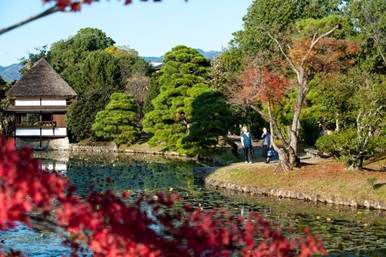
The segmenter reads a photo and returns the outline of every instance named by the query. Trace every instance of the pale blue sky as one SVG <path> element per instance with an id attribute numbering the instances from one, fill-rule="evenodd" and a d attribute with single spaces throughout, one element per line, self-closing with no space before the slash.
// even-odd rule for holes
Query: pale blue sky
<path id="1" fill-rule="evenodd" d="M 90 27 L 100 29 L 115 41 L 117 46 L 128 46 L 138 51 L 140 56 L 161 56 L 171 50 L 174 46 L 182 44 L 193 48 L 199 48 L 205 51 L 215 50 L 219 51 L 228 46 L 229 41 L 233 38 L 232 33 L 242 29 L 242 20 L 253 0 L 190 0 L 186 2 L 182 0 L 164 0 L 160 2 L 133 0 L 133 4 L 125 6 L 123 0 L 101 0 L 90 5 L 83 5 L 81 12 L 73 13 L 55 13 L 22 26 L 4 34 L 0 35 L 0 66 L 6 66 L 19 62 L 20 58 L 27 57 L 29 53 L 35 53 L 35 47 L 44 46 L 76 34 L 81 28 Z M 43 5 L 42 0 L 0 0 L 0 30 L 46 10 L 50 5 Z"/>

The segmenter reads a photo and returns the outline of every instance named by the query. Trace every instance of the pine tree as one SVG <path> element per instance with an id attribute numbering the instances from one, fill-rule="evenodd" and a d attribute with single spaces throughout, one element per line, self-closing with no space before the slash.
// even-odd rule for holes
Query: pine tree
<path id="1" fill-rule="evenodd" d="M 132 95 L 120 93 L 113 93 L 110 98 L 110 101 L 107 105 L 104 110 L 97 113 L 95 121 L 91 128 L 95 131 L 97 136 L 102 137 L 106 139 L 113 139 L 115 143 L 119 145 L 129 143 L 129 144 L 138 138 L 140 134 L 140 130 L 138 125 L 133 122 L 134 119 L 137 113 L 137 109 L 134 98 Z"/>
<path id="2" fill-rule="evenodd" d="M 210 61 L 199 53 L 194 49 L 183 46 L 177 46 L 169 52 L 165 54 L 164 61 L 165 65 L 161 69 L 162 74 L 158 80 L 160 87 L 160 94 L 152 100 L 153 110 L 147 113 L 143 123 L 145 131 L 154 135 L 149 142 L 150 145 L 155 145 L 163 142 L 168 150 L 182 150 L 182 139 L 188 134 L 191 123 L 192 104 L 196 97 L 205 92 L 209 92 L 213 90 L 206 84 L 207 75 L 210 67 Z"/>

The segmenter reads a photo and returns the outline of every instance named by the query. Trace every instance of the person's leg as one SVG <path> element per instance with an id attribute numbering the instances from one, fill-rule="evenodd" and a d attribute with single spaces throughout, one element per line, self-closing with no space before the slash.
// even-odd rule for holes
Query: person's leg
<path id="1" fill-rule="evenodd" d="M 245 162 L 246 162 L 250 161 L 248 159 L 248 154 L 249 148 L 244 147 L 243 150 L 244 150 L 244 154 Z"/>
<path id="2" fill-rule="evenodd" d="M 246 160 L 250 163 L 252 163 L 252 155 L 251 151 L 252 149 L 251 148 L 247 148 L 247 152 L 248 160 Z"/>
<path id="3" fill-rule="evenodd" d="M 262 150 L 262 155 L 264 158 L 268 158 L 267 157 L 268 148 L 267 145 L 263 145 Z"/>

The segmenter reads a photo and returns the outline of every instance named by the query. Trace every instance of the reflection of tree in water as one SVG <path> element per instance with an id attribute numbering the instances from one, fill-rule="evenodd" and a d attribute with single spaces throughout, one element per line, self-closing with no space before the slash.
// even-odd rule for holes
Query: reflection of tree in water
<path id="1" fill-rule="evenodd" d="M 126 190 L 135 191 L 152 191 L 156 189 L 160 191 L 167 190 L 172 187 L 185 187 L 194 183 L 193 172 L 194 163 L 187 160 L 162 158 L 158 156 L 147 156 L 121 155 L 110 153 L 106 154 L 94 153 L 74 155 L 69 158 L 67 176 L 71 183 L 77 187 L 80 194 L 85 195 L 91 189 L 99 191 L 104 191 L 111 188 L 116 194 Z"/>

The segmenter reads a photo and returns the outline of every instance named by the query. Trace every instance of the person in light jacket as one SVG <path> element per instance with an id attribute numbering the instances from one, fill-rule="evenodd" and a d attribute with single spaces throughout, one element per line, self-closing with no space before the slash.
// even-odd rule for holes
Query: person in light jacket
<path id="1" fill-rule="evenodd" d="M 253 145 L 252 136 L 250 132 L 248 130 L 246 126 L 244 126 L 243 128 L 242 126 L 241 143 L 241 144 L 244 150 L 245 163 L 252 163 L 252 153 Z"/>
<path id="2" fill-rule="evenodd" d="M 268 163 L 270 162 L 270 158 L 268 155 L 268 150 L 272 147 L 271 140 L 271 135 L 265 126 L 263 129 L 263 133 L 261 136 L 261 140 L 262 140 L 261 144 L 262 148 L 262 156 L 266 159 L 266 163 Z"/>

